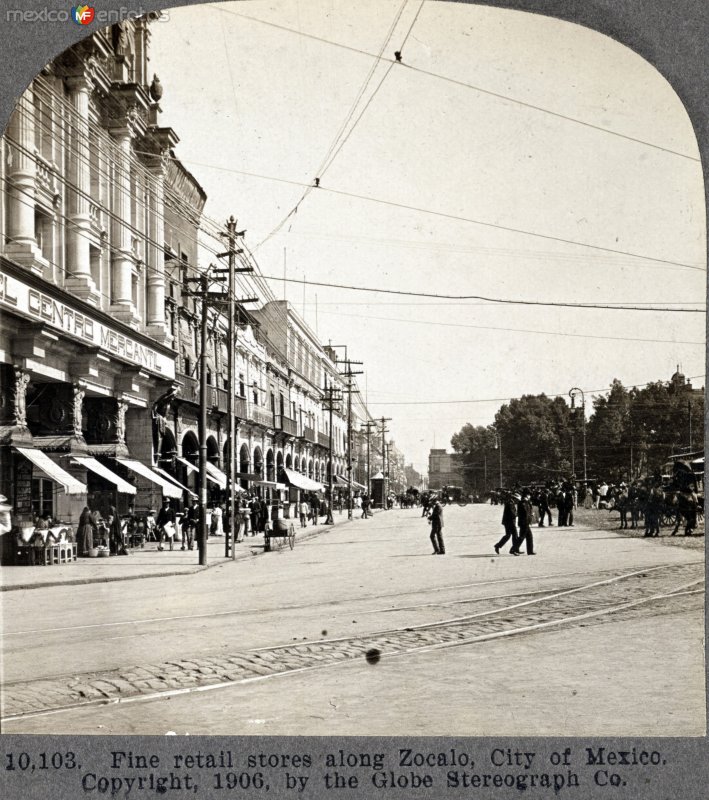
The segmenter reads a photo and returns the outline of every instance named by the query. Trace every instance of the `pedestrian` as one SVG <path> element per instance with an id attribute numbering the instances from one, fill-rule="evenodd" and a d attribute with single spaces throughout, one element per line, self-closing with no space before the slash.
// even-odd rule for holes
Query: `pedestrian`
<path id="1" fill-rule="evenodd" d="M 313 493 L 311 501 L 312 514 L 313 524 L 315 527 L 318 523 L 318 519 L 320 507 L 320 501 L 317 494 Z"/>
<path id="2" fill-rule="evenodd" d="M 250 509 L 251 529 L 252 536 L 256 536 L 259 531 L 260 510 L 257 498 L 255 496 L 251 499 L 249 507 Z"/>
<path id="3" fill-rule="evenodd" d="M 223 534 L 222 522 L 223 514 L 223 510 L 220 505 L 216 504 L 215 505 L 212 510 L 211 516 L 210 531 L 211 536 L 222 536 Z"/>
<path id="4" fill-rule="evenodd" d="M 309 507 L 304 495 L 301 501 L 299 510 L 300 514 L 300 520 L 301 528 L 307 528 L 307 520 L 309 511 Z"/>
<path id="5" fill-rule="evenodd" d="M 166 496 L 163 500 L 163 504 L 158 514 L 156 522 L 158 539 L 158 551 L 164 551 L 163 540 L 169 541 L 169 550 L 173 550 L 173 540 L 175 520 L 175 512 L 170 506 L 170 500 Z"/>
<path id="6" fill-rule="evenodd" d="M 565 526 L 574 527 L 574 510 L 576 502 L 574 489 L 571 485 L 567 485 L 564 495 L 565 521 Z"/>
<path id="7" fill-rule="evenodd" d="M 513 555 L 520 555 L 519 548 L 520 543 L 516 526 L 517 502 L 522 499 L 519 495 L 505 492 L 503 503 L 503 513 L 501 523 L 504 526 L 505 532 L 503 536 L 494 546 L 495 552 L 499 555 L 500 549 L 511 539 L 511 548 L 510 553 Z"/>
<path id="8" fill-rule="evenodd" d="M 89 507 L 85 506 L 80 516 L 77 534 L 77 548 L 79 556 L 89 556 L 89 551 L 94 548 L 94 535 L 96 532 L 96 526 Z"/>
<path id="9" fill-rule="evenodd" d="M 535 555 L 532 530 L 531 531 L 532 513 L 532 508 L 529 489 L 522 489 L 521 497 L 517 505 L 517 517 L 519 529 L 518 542 L 518 547 L 524 541 L 527 555 Z"/>
<path id="10" fill-rule="evenodd" d="M 366 518 L 370 516 L 369 511 L 369 498 L 367 494 L 362 495 L 362 513 L 361 518 Z"/>
<path id="11" fill-rule="evenodd" d="M 196 507 L 188 500 L 181 522 L 181 550 L 193 550 L 194 535 L 197 521 L 196 516 Z"/>
<path id="12" fill-rule="evenodd" d="M 111 555 L 128 555 L 123 539 L 123 536 L 120 517 L 118 516 L 116 508 L 112 506 L 110 508 L 107 522 L 109 530 L 109 547 Z"/>
<path id="13" fill-rule="evenodd" d="M 269 505 L 264 496 L 260 501 L 259 506 L 259 529 L 261 533 L 265 533 L 267 529 L 267 525 L 270 521 Z"/>
<path id="14" fill-rule="evenodd" d="M 432 554 L 445 554 L 445 547 L 442 535 L 443 521 L 443 507 L 438 498 L 434 496 L 430 501 L 430 512 L 428 518 L 431 525 L 431 529 L 430 538 L 434 549 Z"/>

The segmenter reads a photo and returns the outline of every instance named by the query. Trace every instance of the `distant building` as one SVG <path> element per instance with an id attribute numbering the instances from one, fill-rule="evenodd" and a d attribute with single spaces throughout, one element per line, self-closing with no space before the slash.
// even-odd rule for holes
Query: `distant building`
<path id="1" fill-rule="evenodd" d="M 429 455 L 428 483 L 431 490 L 437 490 L 446 485 L 458 485 L 462 486 L 463 480 L 463 454 L 450 454 L 444 449 L 431 449 Z"/>

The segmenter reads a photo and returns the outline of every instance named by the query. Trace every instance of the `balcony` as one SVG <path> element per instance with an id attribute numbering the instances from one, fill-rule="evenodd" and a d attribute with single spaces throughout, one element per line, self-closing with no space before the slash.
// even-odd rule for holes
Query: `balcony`
<path id="1" fill-rule="evenodd" d="M 316 433 L 314 429 L 308 426 L 303 426 L 303 432 L 304 438 L 308 441 L 312 443 L 317 443 L 317 438 Z"/>
<path id="2" fill-rule="evenodd" d="M 177 379 L 185 385 L 180 394 L 180 398 L 199 405 L 199 382 L 193 378 L 183 374 L 178 374 Z"/>
<path id="3" fill-rule="evenodd" d="M 211 386 L 207 386 L 208 394 L 208 407 L 215 408 L 220 412 L 225 413 L 227 412 L 227 403 L 228 399 L 227 390 L 218 388 Z"/>
<path id="4" fill-rule="evenodd" d="M 246 398 L 238 396 L 234 398 L 234 412 L 235 416 L 242 420 L 248 418 L 248 406 Z"/>
<path id="5" fill-rule="evenodd" d="M 274 427 L 274 415 L 271 410 L 253 403 L 249 403 L 248 419 L 259 424 L 269 427 Z"/>
<path id="6" fill-rule="evenodd" d="M 298 436 L 298 425 L 296 421 L 284 415 L 275 415 L 275 424 L 276 428 L 294 437 Z"/>
<path id="7" fill-rule="evenodd" d="M 328 434 L 321 432 L 317 432 L 317 442 L 321 447 L 329 448 L 330 440 Z"/>

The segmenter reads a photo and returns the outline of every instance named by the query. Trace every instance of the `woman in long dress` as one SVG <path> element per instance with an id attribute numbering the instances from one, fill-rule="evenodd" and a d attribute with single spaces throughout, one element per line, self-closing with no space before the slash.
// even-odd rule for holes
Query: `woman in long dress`
<path id="1" fill-rule="evenodd" d="M 80 516 L 77 537 L 79 554 L 83 556 L 88 556 L 90 551 L 94 546 L 94 536 L 95 524 L 89 507 L 85 506 Z"/>

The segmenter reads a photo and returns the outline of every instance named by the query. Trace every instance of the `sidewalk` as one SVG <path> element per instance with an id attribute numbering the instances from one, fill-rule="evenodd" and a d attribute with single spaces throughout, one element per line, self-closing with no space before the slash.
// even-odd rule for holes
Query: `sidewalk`
<path id="1" fill-rule="evenodd" d="M 9 591 L 58 586 L 108 582 L 191 574 L 229 562 L 233 558 L 224 556 L 225 538 L 221 536 L 209 538 L 207 544 L 207 566 L 200 566 L 198 562 L 199 557 L 197 549 L 181 551 L 179 543 L 174 545 L 174 550 L 157 551 L 157 542 L 148 542 L 145 547 L 131 550 L 129 556 L 115 556 L 107 558 L 80 558 L 72 563 L 49 566 L 3 566 L 0 570 L 0 591 Z M 236 559 L 240 560 L 264 553 L 264 537 L 262 533 L 248 538 L 236 544 Z M 296 544 L 333 529 L 323 523 L 316 526 L 309 524 L 307 528 L 301 528 L 298 520 L 293 520 L 296 528 Z M 347 513 L 334 512 L 335 527 L 348 522 Z M 284 540 L 275 539 L 271 544 L 274 549 L 282 542 L 288 547 Z M 356 509 L 354 518 L 358 516 Z"/>

